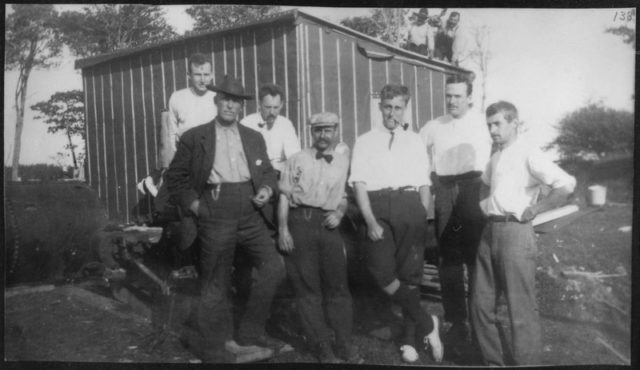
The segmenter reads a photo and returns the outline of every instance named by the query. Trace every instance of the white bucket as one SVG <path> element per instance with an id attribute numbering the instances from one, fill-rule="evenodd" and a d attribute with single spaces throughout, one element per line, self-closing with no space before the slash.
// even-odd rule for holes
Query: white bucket
<path id="1" fill-rule="evenodd" d="M 597 185 L 593 185 L 588 187 L 587 201 L 590 206 L 603 206 L 606 202 L 606 192 L 607 188 L 605 186 Z"/>

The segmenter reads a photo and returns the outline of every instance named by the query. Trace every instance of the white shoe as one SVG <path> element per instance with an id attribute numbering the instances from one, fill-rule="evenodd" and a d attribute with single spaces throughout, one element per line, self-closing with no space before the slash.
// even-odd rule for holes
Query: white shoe
<path id="1" fill-rule="evenodd" d="M 424 337 L 425 351 L 427 351 L 431 346 L 431 352 L 434 359 L 437 363 L 442 362 L 444 353 L 443 345 L 439 335 L 439 320 L 435 315 L 431 315 L 434 324 L 434 328 L 431 333 Z"/>
<path id="2" fill-rule="evenodd" d="M 413 346 L 406 344 L 402 346 L 401 345 L 400 349 L 402 353 L 402 359 L 404 362 L 411 363 L 416 362 L 419 358 L 419 356 L 416 350 Z"/>

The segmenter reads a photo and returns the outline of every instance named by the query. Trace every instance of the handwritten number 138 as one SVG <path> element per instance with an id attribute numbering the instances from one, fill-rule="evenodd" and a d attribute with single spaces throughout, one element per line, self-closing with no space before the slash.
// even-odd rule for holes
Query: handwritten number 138
<path id="1" fill-rule="evenodd" d="M 618 11 L 614 13 L 614 16 L 613 21 L 619 20 L 620 21 L 631 21 L 635 15 L 635 10 L 631 10 L 627 11 Z"/>

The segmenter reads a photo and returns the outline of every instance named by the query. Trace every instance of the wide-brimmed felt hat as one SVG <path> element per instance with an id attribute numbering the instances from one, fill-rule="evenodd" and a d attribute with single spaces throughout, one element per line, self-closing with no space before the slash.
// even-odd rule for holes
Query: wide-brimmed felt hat
<path id="1" fill-rule="evenodd" d="M 225 75 L 225 76 L 221 84 L 215 85 L 208 85 L 207 88 L 212 91 L 222 93 L 233 96 L 241 98 L 247 100 L 253 100 L 255 96 L 246 94 L 242 85 L 241 81 L 229 75 Z"/>

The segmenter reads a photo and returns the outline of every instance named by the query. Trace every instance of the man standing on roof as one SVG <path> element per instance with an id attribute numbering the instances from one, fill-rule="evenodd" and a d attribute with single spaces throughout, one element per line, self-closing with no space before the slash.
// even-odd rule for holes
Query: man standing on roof
<path id="1" fill-rule="evenodd" d="M 420 134 L 426 146 L 431 169 L 435 200 L 435 223 L 440 254 L 440 274 L 445 321 L 453 324 L 447 336 L 451 343 L 458 343 L 470 340 L 468 324 L 468 317 L 464 278 L 464 265 L 471 276 L 481 232 L 484 225 L 484 218 L 478 204 L 480 195 L 481 175 L 489 159 L 491 148 L 491 138 L 481 115 L 471 110 L 472 86 L 470 79 L 460 75 L 452 75 L 445 80 L 445 97 L 447 114 L 430 121 L 421 129 Z"/>
<path id="2" fill-rule="evenodd" d="M 233 337 L 233 321 L 228 299 L 232 263 L 235 250 L 239 248 L 250 254 L 255 270 L 255 277 L 245 312 L 235 336 L 236 342 L 242 346 L 254 345 L 268 348 L 278 344 L 265 333 L 265 326 L 276 287 L 284 277 L 284 264 L 266 225 L 272 213 L 264 211 L 264 207 L 277 193 L 277 176 L 268 158 L 264 141 L 260 134 L 238 123 L 238 116 L 246 99 L 250 99 L 239 80 L 227 75 L 220 85 L 211 87 L 217 94 L 215 98 L 218 114 L 214 120 L 186 131 L 180 138 L 175 156 L 167 172 L 168 190 L 178 203 L 184 214 L 181 225 L 182 243 L 188 247 L 197 236 L 200 252 L 200 283 L 201 295 L 196 314 L 197 331 L 187 338 L 188 343 L 207 362 L 233 362 L 234 358 L 225 347 L 225 341 Z"/>
<path id="3" fill-rule="evenodd" d="M 251 114 L 243 118 L 240 123 L 261 133 L 265 140 L 270 161 L 275 170 L 280 173 L 284 168 L 285 162 L 294 154 L 300 151 L 301 149 L 297 134 L 291 121 L 285 117 L 280 115 L 285 99 L 284 93 L 280 87 L 274 84 L 267 84 L 260 87 L 258 95 L 259 101 L 259 112 Z"/>
<path id="4" fill-rule="evenodd" d="M 354 147 L 351 172 L 349 182 L 354 187 L 356 200 L 366 225 L 367 238 L 364 244 L 367 267 L 379 287 L 396 303 L 402 307 L 405 324 L 404 344 L 401 348 L 405 361 L 416 361 L 416 337 L 425 349 L 430 348 L 435 361 L 440 362 L 443 356 L 443 348 L 439 335 L 439 321 L 435 315 L 427 315 L 421 308 L 419 286 L 423 271 L 427 226 L 427 211 L 430 200 L 429 164 L 425 147 L 416 133 L 408 129 L 408 124 L 404 123 L 404 115 L 409 99 L 409 88 L 399 85 L 386 85 L 381 90 L 379 107 L 382 116 L 383 126 L 374 128 L 357 139 Z"/>

